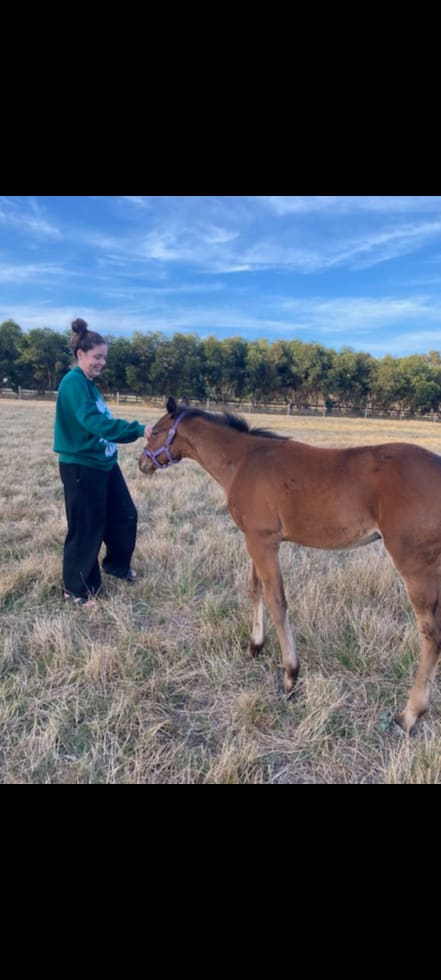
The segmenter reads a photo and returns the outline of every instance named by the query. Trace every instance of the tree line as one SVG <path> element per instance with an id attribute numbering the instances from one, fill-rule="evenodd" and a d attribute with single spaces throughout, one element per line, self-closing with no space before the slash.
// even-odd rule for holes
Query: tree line
<path id="1" fill-rule="evenodd" d="M 129 392 L 143 396 L 161 396 L 172 393 L 178 398 L 226 402 L 247 400 L 255 404 L 273 402 L 300 407 L 323 405 L 328 409 L 387 411 L 394 409 L 419 414 L 439 411 L 441 402 L 441 357 L 438 351 L 398 358 L 389 355 L 380 359 L 345 346 L 339 352 L 316 343 L 305 343 L 298 339 L 270 342 L 266 340 L 246 341 L 239 337 L 220 340 L 213 336 L 201 340 L 196 334 L 175 333 L 172 337 L 158 332 L 135 332 L 132 339 L 107 337 L 108 349 L 107 365 L 100 378 L 100 388 L 108 393 Z M 73 362 L 68 345 L 71 332 L 59 332 L 43 327 L 24 332 L 12 319 L 0 324 L 0 386 L 15 389 L 55 390 Z"/>

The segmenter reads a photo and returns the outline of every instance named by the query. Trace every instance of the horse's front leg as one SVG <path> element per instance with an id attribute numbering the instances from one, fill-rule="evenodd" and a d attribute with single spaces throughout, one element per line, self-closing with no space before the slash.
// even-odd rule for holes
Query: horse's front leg
<path id="1" fill-rule="evenodd" d="M 254 574 L 261 580 L 265 602 L 276 629 L 281 649 L 284 669 L 284 686 L 287 694 L 291 694 L 294 688 L 300 666 L 295 647 L 295 643 L 287 613 L 287 607 L 279 561 L 278 553 L 280 541 L 278 536 L 267 535 L 263 537 L 254 533 L 249 533 L 246 537 L 247 548 L 255 567 Z"/>
<path id="2" fill-rule="evenodd" d="M 264 609 L 262 583 L 257 573 L 256 567 L 252 559 L 251 562 L 248 577 L 248 588 L 252 601 L 253 606 L 252 621 L 252 631 L 250 641 L 250 652 L 253 657 L 261 650 L 264 644 Z"/>

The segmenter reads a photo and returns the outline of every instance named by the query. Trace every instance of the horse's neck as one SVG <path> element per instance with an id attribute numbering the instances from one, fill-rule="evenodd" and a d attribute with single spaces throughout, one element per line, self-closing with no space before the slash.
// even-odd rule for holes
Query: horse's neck
<path id="1" fill-rule="evenodd" d="M 227 426 L 218 425 L 202 419 L 193 419 L 186 434 L 188 445 L 184 454 L 196 461 L 215 479 L 226 489 L 234 477 L 236 470 L 243 457 L 245 447 L 244 434 Z"/>

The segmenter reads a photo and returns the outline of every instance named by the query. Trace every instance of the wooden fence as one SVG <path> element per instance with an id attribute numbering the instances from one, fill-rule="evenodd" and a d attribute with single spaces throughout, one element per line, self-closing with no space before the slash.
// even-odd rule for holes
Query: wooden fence
<path id="1" fill-rule="evenodd" d="M 220 402 L 210 399 L 199 401 L 195 399 L 187 399 L 188 405 L 210 411 L 226 411 L 245 414 L 266 414 L 300 416 L 361 418 L 388 419 L 396 419 L 400 420 L 413 419 L 424 420 L 434 422 L 441 422 L 441 413 L 433 412 L 423 415 L 401 410 L 380 411 L 375 409 L 350 410 L 336 407 L 328 408 L 323 405 L 308 406 L 308 405 L 295 406 L 291 403 L 261 403 L 257 404 L 250 401 L 240 401 Z M 102 395 L 108 403 L 142 405 L 152 406 L 160 410 L 164 408 L 164 397 L 146 397 L 129 393 L 107 392 Z M 36 390 L 19 388 L 17 392 L 9 388 L 0 388 L 0 398 L 15 399 L 34 399 L 56 401 L 57 391 Z"/>

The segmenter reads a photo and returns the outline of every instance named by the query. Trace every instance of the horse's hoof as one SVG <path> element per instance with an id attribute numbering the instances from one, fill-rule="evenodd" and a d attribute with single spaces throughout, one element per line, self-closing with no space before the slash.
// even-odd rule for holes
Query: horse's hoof
<path id="1" fill-rule="evenodd" d="M 294 695 L 296 687 L 296 678 L 288 678 L 285 676 L 283 680 L 284 691 L 286 700 L 291 700 Z"/>
<path id="2" fill-rule="evenodd" d="M 263 643 L 261 644 L 255 644 L 251 641 L 250 640 L 249 648 L 249 652 L 251 657 L 253 658 L 257 656 L 261 651 L 263 648 Z"/>
<path id="3" fill-rule="evenodd" d="M 392 718 L 389 724 L 385 730 L 391 737 L 397 740 L 401 740 L 406 738 L 408 734 L 406 731 L 396 718 Z"/>
<path id="4" fill-rule="evenodd" d="M 406 717 L 404 712 L 395 716 L 392 723 L 395 728 L 398 729 L 401 735 L 411 737 L 415 735 L 415 727 L 416 721 L 413 721 L 410 725 Z"/>

